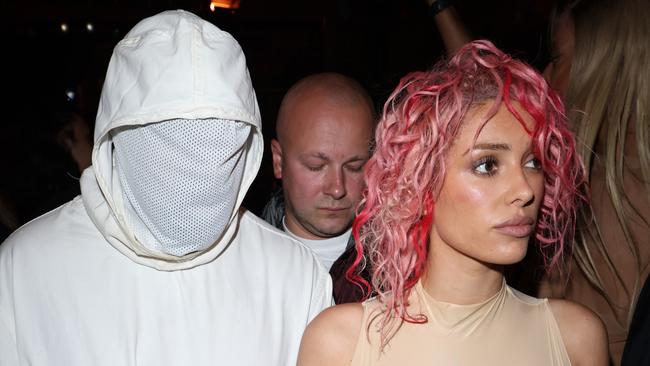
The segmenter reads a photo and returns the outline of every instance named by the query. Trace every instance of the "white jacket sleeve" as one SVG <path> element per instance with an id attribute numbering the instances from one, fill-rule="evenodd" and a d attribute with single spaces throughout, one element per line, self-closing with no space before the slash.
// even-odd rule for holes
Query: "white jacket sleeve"
<path id="1" fill-rule="evenodd" d="M 18 357 L 16 340 L 13 298 L 13 264 L 11 260 L 11 252 L 9 247 L 6 242 L 0 246 L 0 366 L 13 366 L 18 365 Z"/>
<path id="2" fill-rule="evenodd" d="M 315 276 L 314 280 L 311 304 L 309 311 L 309 321 L 316 317 L 320 312 L 329 307 L 334 305 L 333 292 L 333 286 L 331 278 L 329 274 L 324 275 L 326 276 Z"/>
<path id="3" fill-rule="evenodd" d="M 0 311 L 0 366 L 14 366 L 19 364 L 18 360 L 16 344 L 14 335 L 10 327 L 5 324 L 6 317 L 4 311 Z"/>

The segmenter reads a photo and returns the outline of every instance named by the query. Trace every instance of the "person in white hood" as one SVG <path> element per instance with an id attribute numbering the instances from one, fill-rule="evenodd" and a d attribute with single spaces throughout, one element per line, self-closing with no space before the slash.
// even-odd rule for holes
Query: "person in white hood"
<path id="1" fill-rule="evenodd" d="M 316 314 L 332 303 L 331 279 L 310 250 L 239 206 L 259 167 L 263 153 L 260 114 L 241 48 L 229 34 L 190 13 L 180 10 L 161 13 L 138 23 L 115 48 L 107 72 L 97 116 L 91 166 L 81 175 L 81 196 L 21 227 L 0 246 L 0 365 L 294 365 L 303 329 Z"/>

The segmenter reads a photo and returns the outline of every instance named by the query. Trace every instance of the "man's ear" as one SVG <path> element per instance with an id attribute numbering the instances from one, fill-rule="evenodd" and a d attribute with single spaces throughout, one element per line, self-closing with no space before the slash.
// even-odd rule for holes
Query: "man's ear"
<path id="1" fill-rule="evenodd" d="M 273 167 L 274 176 L 278 179 L 282 179 L 282 149 L 280 144 L 277 139 L 271 139 L 271 147 Z"/>

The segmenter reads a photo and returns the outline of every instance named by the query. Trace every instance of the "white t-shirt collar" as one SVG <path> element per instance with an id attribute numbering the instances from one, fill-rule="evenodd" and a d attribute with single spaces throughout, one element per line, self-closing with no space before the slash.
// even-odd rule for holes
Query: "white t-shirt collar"
<path id="1" fill-rule="evenodd" d="M 285 232 L 295 239 L 301 242 L 312 250 L 316 255 L 328 272 L 334 263 L 346 249 L 351 233 L 351 228 L 339 236 L 328 238 L 314 240 L 312 239 L 306 239 L 298 236 L 289 230 L 285 221 L 286 215 L 283 219 L 283 228 Z"/>

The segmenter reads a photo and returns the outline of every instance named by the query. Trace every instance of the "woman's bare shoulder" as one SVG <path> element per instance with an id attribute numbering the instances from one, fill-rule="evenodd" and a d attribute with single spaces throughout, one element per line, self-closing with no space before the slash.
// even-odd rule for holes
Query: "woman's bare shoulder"
<path id="1" fill-rule="evenodd" d="M 573 366 L 589 365 L 598 366 L 600 365 L 605 366 L 609 365 L 608 344 L 606 329 L 603 322 L 593 311 L 582 305 L 570 301 L 558 299 L 549 299 L 549 305 L 558 325 L 563 340 Z"/>
<path id="2" fill-rule="evenodd" d="M 310 322 L 303 336 L 298 357 L 298 366 L 331 366 L 350 365 L 362 326 L 364 312 L 363 305 L 359 303 L 352 303 L 333 306 L 325 310 Z"/>

